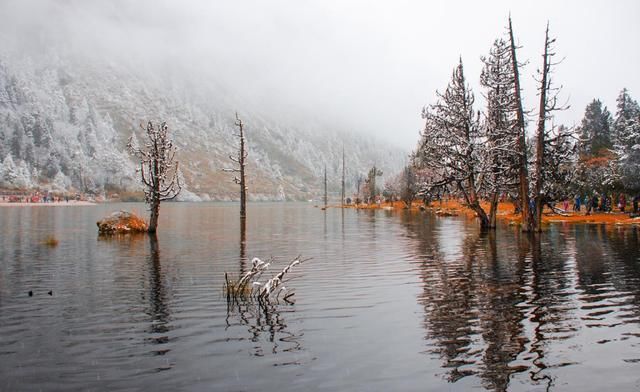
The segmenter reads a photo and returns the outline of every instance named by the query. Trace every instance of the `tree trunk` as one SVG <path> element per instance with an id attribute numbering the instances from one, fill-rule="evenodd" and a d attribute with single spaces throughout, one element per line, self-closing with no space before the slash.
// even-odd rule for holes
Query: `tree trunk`
<path id="1" fill-rule="evenodd" d="M 485 229 L 490 228 L 496 226 L 492 226 L 491 227 L 489 218 L 484 210 L 477 201 L 471 204 L 470 207 L 477 214 L 479 219 L 480 219 L 480 224 L 481 228 Z"/>
<path id="2" fill-rule="evenodd" d="M 157 230 L 158 220 L 159 216 L 160 200 L 160 171 L 158 159 L 156 158 L 153 163 L 153 168 L 151 177 L 152 193 L 151 206 L 150 204 L 151 213 L 148 231 L 150 233 L 155 234 Z M 157 141 L 154 141 L 154 156 L 159 157 Z"/>
<path id="3" fill-rule="evenodd" d="M 341 206 L 344 206 L 345 202 L 345 157 L 344 146 L 343 144 L 342 159 L 342 174 L 341 193 Z"/>
<path id="4" fill-rule="evenodd" d="M 469 192 L 467 192 L 461 182 L 457 183 L 458 188 L 464 196 L 466 205 L 475 212 L 480 220 L 480 224 L 483 229 L 489 228 L 489 219 L 486 213 L 479 203 L 472 176 L 468 180 L 470 184 Z"/>
<path id="5" fill-rule="evenodd" d="M 151 210 L 148 232 L 152 234 L 156 233 L 158 224 L 159 214 L 160 203 L 159 199 L 154 199 L 151 204 L 150 208 Z"/>
<path id="6" fill-rule="evenodd" d="M 245 179 L 245 160 L 246 156 L 245 151 L 245 142 L 242 123 L 241 122 L 239 127 L 240 137 L 240 150 L 239 159 L 240 181 L 240 215 L 241 219 L 246 219 L 246 195 L 247 189 Z"/>
<path id="7" fill-rule="evenodd" d="M 539 112 L 537 130 L 537 146 L 535 167 L 536 179 L 534 187 L 535 207 L 535 212 L 533 226 L 533 230 L 541 231 L 541 222 L 544 198 L 542 191 L 543 186 L 542 169 L 544 160 L 545 134 L 545 127 L 547 111 L 547 80 L 549 68 L 548 59 L 549 38 L 548 37 L 548 24 L 547 26 L 545 40 L 543 60 L 542 77 L 540 91 L 540 95 Z"/>
<path id="8" fill-rule="evenodd" d="M 522 231 L 531 231 L 532 227 L 532 223 L 530 218 L 529 205 L 529 188 L 527 166 L 527 154 L 524 115 L 521 95 L 518 66 L 516 54 L 516 47 L 514 39 L 511 18 L 509 18 L 509 31 L 512 62 L 517 110 L 517 117 L 519 130 L 520 135 L 518 139 L 518 150 L 520 158 L 519 163 L 519 179 L 520 207 L 522 223 Z"/>
<path id="9" fill-rule="evenodd" d="M 499 198 L 498 197 L 498 193 L 494 192 L 491 197 L 490 202 L 490 208 L 488 220 L 489 220 L 489 227 L 491 228 L 495 228 L 496 226 L 496 220 L 498 205 Z"/>
<path id="10" fill-rule="evenodd" d="M 327 184 L 327 177 L 326 166 L 325 164 L 324 171 L 324 195 L 323 197 L 324 207 L 326 210 L 328 203 Z"/>

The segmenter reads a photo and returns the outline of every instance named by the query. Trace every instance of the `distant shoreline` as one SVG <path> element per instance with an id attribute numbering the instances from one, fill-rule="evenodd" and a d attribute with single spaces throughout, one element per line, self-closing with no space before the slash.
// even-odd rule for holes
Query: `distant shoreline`
<path id="1" fill-rule="evenodd" d="M 0 207 L 61 207 L 84 206 L 92 206 L 96 205 L 96 203 L 85 201 L 70 201 L 68 202 L 64 201 L 60 202 L 49 202 L 45 203 L 41 202 L 30 203 L 26 202 L 0 202 Z"/>

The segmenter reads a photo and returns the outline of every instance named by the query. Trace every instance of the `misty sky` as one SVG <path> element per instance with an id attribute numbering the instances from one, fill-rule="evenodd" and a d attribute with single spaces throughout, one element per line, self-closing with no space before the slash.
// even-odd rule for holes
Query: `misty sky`
<path id="1" fill-rule="evenodd" d="M 558 58 L 566 58 L 556 69 L 555 81 L 564 86 L 563 96 L 569 99 L 571 109 L 558 115 L 559 121 L 571 125 L 580 121 L 586 104 L 595 97 L 601 98 L 611 111 L 615 112 L 615 98 L 622 87 L 630 88 L 633 98 L 640 99 L 640 1 L 545 1 L 525 2 L 501 1 L 379 1 L 150 1 L 0 0 L 0 51 L 58 49 L 80 58 L 102 56 L 115 63 L 146 64 L 148 71 L 161 73 L 174 68 L 197 76 L 197 80 L 226 86 L 255 106 L 274 113 L 296 112 L 298 116 L 308 115 L 346 129 L 372 133 L 382 139 L 408 149 L 414 146 L 423 123 L 420 114 L 422 107 L 433 102 L 436 89 L 443 90 L 460 55 L 463 59 L 467 77 L 480 103 L 479 76 L 481 65 L 479 57 L 487 53 L 494 39 L 504 34 L 509 11 L 512 15 L 517 40 L 522 47 L 519 58 L 530 62 L 522 71 L 525 102 L 530 110 L 536 107 L 535 85 L 532 77 L 539 66 L 547 19 L 557 43 Z"/>

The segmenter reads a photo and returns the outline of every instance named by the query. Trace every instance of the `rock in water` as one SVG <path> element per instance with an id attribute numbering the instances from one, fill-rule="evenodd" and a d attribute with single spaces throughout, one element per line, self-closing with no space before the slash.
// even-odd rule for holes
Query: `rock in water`
<path id="1" fill-rule="evenodd" d="M 132 213 L 125 211 L 117 211 L 104 218 L 97 222 L 98 229 L 100 234 L 118 234 L 127 233 L 146 232 L 148 229 L 148 225 L 143 219 Z"/>

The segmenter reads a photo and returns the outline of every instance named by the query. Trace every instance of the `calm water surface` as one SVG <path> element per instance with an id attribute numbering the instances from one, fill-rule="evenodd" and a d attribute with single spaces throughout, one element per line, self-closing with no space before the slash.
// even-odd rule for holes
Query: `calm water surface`
<path id="1" fill-rule="evenodd" d="M 0 391 L 76 390 L 241 391 L 325 390 L 330 391 L 425 391 L 482 389 L 524 391 L 560 390 L 565 391 L 640 390 L 640 263 L 639 234 L 637 229 L 591 225 L 554 225 L 536 240 L 509 226 L 501 227 L 494 233 L 480 233 L 475 222 L 454 218 L 440 218 L 424 213 L 341 210 L 322 211 L 307 204 L 251 204 L 244 241 L 241 235 L 237 206 L 230 204 L 163 204 L 157 243 L 144 236 L 98 239 L 95 222 L 110 211 L 124 208 L 144 213 L 144 205 L 132 204 L 62 208 L 0 208 Z M 222 291 L 225 271 L 237 275 L 247 270 L 252 257 L 275 257 L 277 267 L 299 254 L 313 259 L 295 268 L 289 287 L 295 289 L 295 305 L 276 305 L 266 314 L 251 303 L 228 306 Z M 47 247 L 42 241 L 52 233 L 59 241 L 58 247 Z"/>

